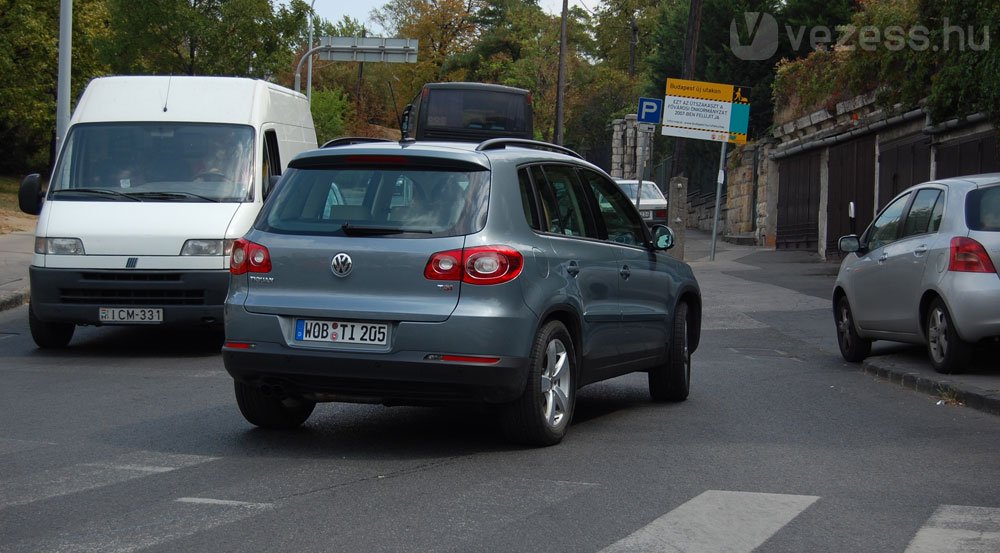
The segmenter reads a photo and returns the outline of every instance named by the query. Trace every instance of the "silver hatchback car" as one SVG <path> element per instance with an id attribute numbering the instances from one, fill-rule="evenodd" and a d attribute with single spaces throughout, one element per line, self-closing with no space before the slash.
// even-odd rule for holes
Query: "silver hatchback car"
<path id="1" fill-rule="evenodd" d="M 521 139 L 492 139 L 479 144 L 394 142 L 337 146 L 304 153 L 293 160 L 248 234 L 233 247 L 223 360 L 234 381 L 238 406 L 249 423 L 268 428 L 291 428 L 305 422 L 317 402 L 338 401 L 387 404 L 487 403 L 498 406 L 504 429 L 515 441 L 544 446 L 561 441 L 573 415 L 577 390 L 584 385 L 632 372 L 648 372 L 649 390 L 654 401 L 682 401 L 689 395 L 690 357 L 700 343 L 701 291 L 689 266 L 665 253 L 673 245 L 673 234 L 665 225 L 648 229 L 631 202 L 605 173 L 565 148 Z"/>
<path id="2" fill-rule="evenodd" d="M 834 287 L 833 302 L 840 350 L 846 360 L 857 363 L 869 355 L 872 340 L 889 340 L 925 344 L 933 367 L 940 373 L 960 372 L 968 363 L 977 342 L 1000 336 L 1000 204 L 1000 173 L 949 179 L 916 185 L 900 193 L 882 210 L 861 237 L 851 235 L 840 238 L 839 248 L 848 254 L 843 261 Z"/>

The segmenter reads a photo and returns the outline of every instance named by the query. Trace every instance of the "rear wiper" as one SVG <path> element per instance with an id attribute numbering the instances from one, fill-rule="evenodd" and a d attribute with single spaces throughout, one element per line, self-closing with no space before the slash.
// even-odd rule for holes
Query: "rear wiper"
<path id="1" fill-rule="evenodd" d="M 409 233 L 433 234 L 433 231 L 424 229 L 410 229 L 394 227 L 360 226 L 344 223 L 341 228 L 345 234 L 353 236 L 362 235 L 383 235 Z"/>
<path id="2" fill-rule="evenodd" d="M 221 200 L 205 196 L 188 192 L 164 192 L 151 191 L 147 192 L 138 192 L 133 194 L 135 197 L 168 200 L 173 200 L 189 198 L 194 198 L 204 201 L 217 203 Z"/>
<path id="3" fill-rule="evenodd" d="M 90 194 L 108 196 L 125 199 L 132 201 L 141 201 L 140 199 L 131 194 L 121 192 L 109 189 L 83 188 L 72 188 L 70 189 L 66 189 L 56 190 L 52 192 L 53 196 L 60 194 L 72 194 L 76 193 L 83 194 Z"/>

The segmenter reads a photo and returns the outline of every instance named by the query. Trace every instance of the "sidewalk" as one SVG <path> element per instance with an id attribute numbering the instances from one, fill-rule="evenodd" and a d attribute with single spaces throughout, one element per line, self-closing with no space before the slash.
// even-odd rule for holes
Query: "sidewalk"
<path id="1" fill-rule="evenodd" d="M 687 228 L 685 234 L 685 260 L 690 263 L 702 284 L 707 310 L 720 299 L 708 295 L 724 293 L 711 287 L 718 278 L 737 279 L 739 290 L 725 290 L 726 304 L 771 303 L 792 314 L 799 310 L 813 314 L 829 309 L 828 324 L 813 320 L 812 334 L 804 337 L 838 356 L 830 296 L 839 265 L 821 260 L 816 253 L 797 251 L 776 251 L 772 248 L 731 244 L 719 239 L 716 243 L 715 261 L 710 261 L 711 233 Z M 1000 366 L 996 361 L 1000 356 L 983 354 L 965 375 L 941 375 L 932 370 L 923 347 L 876 341 L 871 356 L 859 366 L 862 370 L 881 379 L 951 402 L 958 402 L 972 408 L 1000 416 Z M 19 307 L 28 301 L 29 280 L 28 267 L 31 261 L 34 241 L 32 232 L 0 234 L 0 311 Z M 742 314 L 747 324 L 767 326 Z"/>

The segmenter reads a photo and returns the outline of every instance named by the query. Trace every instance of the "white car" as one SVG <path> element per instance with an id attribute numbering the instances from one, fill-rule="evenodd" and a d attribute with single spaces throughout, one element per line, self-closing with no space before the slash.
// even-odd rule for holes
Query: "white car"
<path id="1" fill-rule="evenodd" d="M 645 223 L 650 227 L 655 224 L 667 225 L 667 213 L 668 201 L 654 181 L 643 180 L 640 191 L 639 180 L 619 179 L 614 179 L 618 185 L 638 208 Z"/>

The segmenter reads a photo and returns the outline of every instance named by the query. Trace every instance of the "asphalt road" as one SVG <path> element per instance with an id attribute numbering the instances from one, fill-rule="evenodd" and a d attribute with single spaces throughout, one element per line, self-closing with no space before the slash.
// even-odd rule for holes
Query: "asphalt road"
<path id="1" fill-rule="evenodd" d="M 251 428 L 239 414 L 218 352 L 221 336 L 195 331 L 111 328 L 79 330 L 71 348 L 61 353 L 40 353 L 29 339 L 24 307 L 0 315 L 0 552 L 490 551 L 886 552 L 1000 552 L 1000 418 L 977 411 L 938 403 L 936 399 L 869 377 L 837 354 L 827 297 L 831 275 L 806 265 L 798 275 L 753 257 L 693 263 L 704 289 L 706 318 L 701 348 L 694 355 L 692 396 L 684 404 L 651 404 L 644 375 L 631 375 L 582 389 L 568 438 L 555 448 L 525 449 L 507 444 L 487 411 L 322 404 L 301 430 L 275 433 Z"/>

